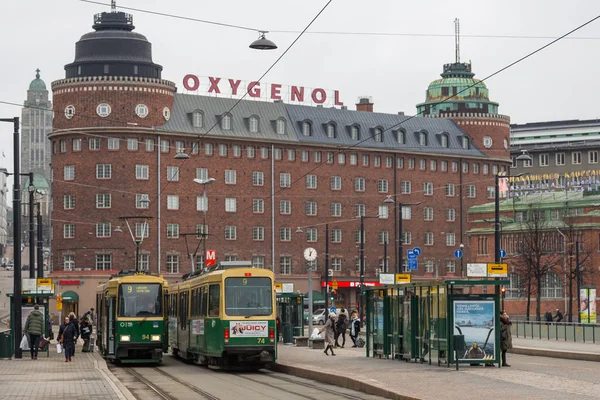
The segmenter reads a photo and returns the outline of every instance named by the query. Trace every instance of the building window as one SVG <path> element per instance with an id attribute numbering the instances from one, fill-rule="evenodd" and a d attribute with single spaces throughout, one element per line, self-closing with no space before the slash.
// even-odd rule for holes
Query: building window
<path id="1" fill-rule="evenodd" d="M 135 223 L 135 237 L 138 238 L 148 238 L 149 236 L 149 224 L 147 223 Z"/>
<path id="2" fill-rule="evenodd" d="M 363 154 L 362 157 L 362 165 L 365 166 L 369 166 L 369 155 L 365 154 Z"/>
<path id="3" fill-rule="evenodd" d="M 136 208 L 139 209 L 148 209 L 149 207 L 149 198 L 148 194 L 136 194 Z"/>
<path id="4" fill-rule="evenodd" d="M 280 214 L 285 215 L 290 215 L 291 213 L 291 201 L 289 200 L 280 200 Z"/>
<path id="5" fill-rule="evenodd" d="M 412 218 L 412 210 L 411 206 L 402 206 L 401 209 L 401 214 L 402 220 L 411 220 Z"/>
<path id="6" fill-rule="evenodd" d="M 456 266 L 455 260 L 447 260 L 446 263 L 446 272 L 447 274 L 451 274 L 455 273 L 455 264 Z"/>
<path id="7" fill-rule="evenodd" d="M 428 145 L 427 134 L 426 132 L 420 132 L 419 135 L 419 145 L 422 146 L 426 146 Z"/>
<path id="8" fill-rule="evenodd" d="M 342 180 L 341 176 L 332 176 L 330 179 L 330 184 L 331 190 L 341 190 L 342 186 Z"/>
<path id="9" fill-rule="evenodd" d="M 252 133 L 257 133 L 259 130 L 259 121 L 258 117 L 254 116 L 251 116 L 249 120 L 249 131 Z"/>
<path id="10" fill-rule="evenodd" d="M 274 151 L 273 158 L 276 160 L 281 160 L 282 158 L 282 149 L 280 148 L 275 148 Z"/>
<path id="11" fill-rule="evenodd" d="M 424 271 L 426 273 L 433 273 L 434 269 L 434 264 L 433 260 L 425 260 Z"/>
<path id="12" fill-rule="evenodd" d="M 430 171 L 436 171 L 437 169 L 437 160 L 430 160 Z"/>
<path id="13" fill-rule="evenodd" d="M 302 162 L 308 162 L 309 160 L 309 151 L 305 150 L 304 149 L 301 153 L 301 158 Z"/>
<path id="14" fill-rule="evenodd" d="M 150 253 L 140 253 L 139 256 L 139 267 L 140 271 L 144 271 L 148 272 L 149 270 Z"/>
<path id="15" fill-rule="evenodd" d="M 381 193 L 388 193 L 389 189 L 389 184 L 388 180 L 387 180 L 382 179 L 378 180 L 378 192 Z"/>
<path id="16" fill-rule="evenodd" d="M 467 197 L 470 198 L 475 198 L 476 196 L 476 186 L 474 185 L 468 185 L 466 186 L 467 192 Z"/>
<path id="17" fill-rule="evenodd" d="M 287 157 L 288 161 L 295 161 L 296 157 L 296 153 L 294 149 L 287 149 Z"/>
<path id="18" fill-rule="evenodd" d="M 455 241 L 455 234 L 453 233 L 446 233 L 446 246 L 455 246 L 456 242 Z"/>
<path id="19" fill-rule="evenodd" d="M 322 153 L 319 151 L 314 151 L 313 154 L 313 158 L 315 163 L 321 163 L 322 159 Z"/>
<path id="20" fill-rule="evenodd" d="M 375 130 L 374 128 L 374 133 L 373 135 L 375 142 L 379 142 L 379 143 L 383 142 L 383 133 L 382 129 L 378 128 L 376 128 Z"/>
<path id="21" fill-rule="evenodd" d="M 306 188 L 309 189 L 317 189 L 317 176 L 315 175 L 307 175 L 306 178 Z"/>
<path id="22" fill-rule="evenodd" d="M 204 212 L 208 211 L 208 198 L 204 196 L 197 196 L 197 202 L 196 207 L 197 211 L 201 211 Z"/>
<path id="23" fill-rule="evenodd" d="M 236 184 L 236 170 L 225 170 L 225 184 L 229 184 L 232 185 Z"/>
<path id="24" fill-rule="evenodd" d="M 196 178 L 201 180 L 203 181 L 207 181 L 208 179 L 208 169 L 206 168 L 197 168 L 196 171 Z"/>
<path id="25" fill-rule="evenodd" d="M 66 151 L 66 140 L 60 140 L 59 145 L 60 143 L 60 151 L 61 153 L 65 153 Z"/>
<path id="26" fill-rule="evenodd" d="M 588 163 L 591 164 L 597 164 L 598 162 L 598 151 L 589 151 L 588 154 Z"/>
<path id="27" fill-rule="evenodd" d="M 63 224 L 63 238 L 74 238 L 75 236 L 75 224 L 69 223 L 65 224 Z"/>
<path id="28" fill-rule="evenodd" d="M 354 181 L 354 190 L 358 192 L 364 192 L 365 190 L 365 178 L 355 178 Z"/>
<path id="29" fill-rule="evenodd" d="M 111 223 L 97 223 L 96 226 L 96 237 L 103 238 L 107 238 L 111 237 Z"/>
<path id="30" fill-rule="evenodd" d="M 237 206 L 236 198 L 226 198 L 225 201 L 225 211 L 228 212 L 236 212 Z"/>
<path id="31" fill-rule="evenodd" d="M 282 135 L 284 135 L 286 132 L 286 124 L 285 120 L 281 119 L 278 119 L 276 122 L 276 133 Z"/>
<path id="32" fill-rule="evenodd" d="M 393 166 L 393 157 L 389 156 L 386 156 L 385 161 L 385 167 L 388 168 L 392 168 Z"/>
<path id="33" fill-rule="evenodd" d="M 401 184 L 401 193 L 404 194 L 410 194 L 411 192 L 411 181 L 402 181 Z"/>
<path id="34" fill-rule="evenodd" d="M 289 256 L 281 256 L 280 259 L 280 274 L 284 275 L 288 275 L 292 273 L 292 264 L 291 257 Z"/>
<path id="35" fill-rule="evenodd" d="M 458 162 L 454 161 L 453 161 L 451 165 L 452 168 L 452 172 L 458 172 Z"/>
<path id="36" fill-rule="evenodd" d="M 149 179 L 149 166 L 147 165 L 136 165 L 136 179 L 141 180 L 145 180 Z"/>
<path id="37" fill-rule="evenodd" d="M 555 153 L 555 163 L 557 166 L 561 165 L 565 165 L 565 153 Z"/>
<path id="38" fill-rule="evenodd" d="M 433 187 L 433 182 L 424 182 L 423 191 L 424 195 L 428 195 L 429 196 L 433 195 L 433 191 L 434 185 Z"/>
<path id="39" fill-rule="evenodd" d="M 253 146 L 247 146 L 247 158 L 251 159 L 255 158 L 255 147 Z"/>
<path id="40" fill-rule="evenodd" d="M 478 256 L 481 256 L 488 255 L 488 238 L 485 236 L 479 236 L 478 239 Z"/>
<path id="41" fill-rule="evenodd" d="M 252 232 L 252 237 L 254 241 L 264 241 L 264 227 L 253 227 Z"/>
<path id="42" fill-rule="evenodd" d="M 214 151 L 214 147 L 212 143 L 205 143 L 205 147 L 204 145 L 205 151 L 205 155 L 210 156 L 208 155 L 213 155 Z"/>
<path id="43" fill-rule="evenodd" d="M 487 194 L 487 198 L 490 199 L 494 199 L 495 197 L 495 187 L 493 186 L 488 186 L 486 189 Z"/>
<path id="44" fill-rule="evenodd" d="M 71 194 L 67 194 L 69 195 L 64 195 L 63 200 L 63 207 L 65 210 L 74 209 L 75 207 L 75 195 Z"/>
<path id="45" fill-rule="evenodd" d="M 456 212 L 454 208 L 447 208 L 445 211 L 446 222 L 447 221 L 451 221 L 449 222 L 455 221 Z"/>
<path id="46" fill-rule="evenodd" d="M 506 298 L 521 298 L 525 297 L 525 291 L 523 279 L 519 274 L 513 273 L 509 273 L 509 279 L 510 283 L 509 284 L 506 291 Z"/>
<path id="47" fill-rule="evenodd" d="M 236 240 L 237 238 L 237 227 L 235 226 L 231 226 L 227 225 L 229 226 L 225 226 L 225 239 L 228 240 Z"/>
<path id="48" fill-rule="evenodd" d="M 342 230 L 340 229 L 332 229 L 330 234 L 330 238 L 332 243 L 341 243 L 342 241 Z"/>
<path id="49" fill-rule="evenodd" d="M 352 126 L 351 129 L 351 139 L 354 140 L 360 140 L 360 134 L 359 127 L 357 126 Z"/>
<path id="50" fill-rule="evenodd" d="M 415 159 L 413 158 L 409 158 L 408 161 L 408 169 L 415 169 Z"/>
<path id="51" fill-rule="evenodd" d="M 167 224 L 167 238 L 179 238 L 179 224 Z"/>
<path id="52" fill-rule="evenodd" d="M 433 232 L 425 232 L 424 235 L 424 244 L 430 246 L 434 245 L 434 236 Z"/>
<path id="53" fill-rule="evenodd" d="M 105 103 L 102 103 L 98 105 L 96 109 L 97 114 L 101 117 L 104 118 L 110 115 L 111 111 L 111 106 Z M 105 64 L 105 72 L 107 66 Z"/>
<path id="54" fill-rule="evenodd" d="M 462 165 L 462 172 L 464 173 L 468 173 L 469 171 L 469 163 L 467 162 L 463 162 Z"/>
<path id="55" fill-rule="evenodd" d="M 96 254 L 96 270 L 111 270 L 112 268 L 112 254 Z"/>
<path id="56" fill-rule="evenodd" d="M 89 138 L 88 141 L 90 150 L 99 150 L 100 148 L 100 138 Z"/>
<path id="57" fill-rule="evenodd" d="M 381 231 L 379 232 L 378 233 L 378 242 L 379 244 L 383 244 L 385 243 L 389 244 L 389 232 L 385 231 Z"/>
<path id="58" fill-rule="evenodd" d="M 338 153 L 338 164 L 343 165 L 346 163 L 346 155 L 343 153 Z"/>
<path id="59" fill-rule="evenodd" d="M 310 122 L 308 121 L 304 121 L 302 124 L 302 132 L 303 136 L 311 136 L 312 134 L 312 127 Z"/>
<path id="60" fill-rule="evenodd" d="M 138 150 L 138 143 L 137 139 L 133 138 L 128 138 L 127 141 L 127 146 L 128 150 L 133 151 L 134 151 Z"/>
<path id="61" fill-rule="evenodd" d="M 317 242 L 318 240 L 318 232 L 316 228 L 307 228 L 305 233 L 307 242 Z"/>
<path id="62" fill-rule="evenodd" d="M 231 130 L 231 116 L 230 114 L 226 114 L 222 116 L 221 123 L 221 129 L 226 130 Z"/>
<path id="63" fill-rule="evenodd" d="M 387 205 L 379 205 L 379 212 L 378 214 L 380 219 L 387 219 L 389 216 L 389 209 Z"/>
<path id="64" fill-rule="evenodd" d="M 179 208 L 179 196 L 177 195 L 168 195 L 167 198 L 167 210 L 178 210 Z"/>
<path id="65" fill-rule="evenodd" d="M 261 158 L 264 159 L 268 159 L 269 157 L 269 148 L 267 147 L 261 147 L 260 152 L 261 150 Z"/>
<path id="66" fill-rule="evenodd" d="M 75 266 L 75 263 L 74 254 L 64 254 L 63 257 L 63 266 L 65 271 L 70 271 L 74 270 Z"/>
<path id="67" fill-rule="evenodd" d="M 255 268 L 264 268 L 265 266 L 265 256 L 253 256 L 252 259 L 252 267 Z"/>
<path id="68" fill-rule="evenodd" d="M 539 164 L 541 167 L 548 166 L 549 164 L 549 155 L 546 153 L 542 154 L 539 154 Z"/>
<path id="69" fill-rule="evenodd" d="M 342 213 L 342 204 L 340 203 L 331 203 L 331 216 L 337 217 L 341 217 Z"/>
<path id="70" fill-rule="evenodd" d="M 354 153 L 353 153 L 351 154 L 350 155 L 350 165 L 357 165 L 358 163 L 358 155 Z"/>
<path id="71" fill-rule="evenodd" d="M 364 204 L 355 204 L 355 217 L 367 216 L 366 215 L 366 205 Z"/>
<path id="72" fill-rule="evenodd" d="M 252 182 L 254 186 L 263 186 L 264 184 L 264 172 L 260 171 L 253 171 L 253 173 Z"/>
<path id="73" fill-rule="evenodd" d="M 317 214 L 317 203 L 312 201 L 308 201 L 305 203 L 305 207 L 306 215 L 311 216 L 316 216 Z"/>
<path id="74" fill-rule="evenodd" d="M 118 150 L 120 147 L 120 139 L 116 138 L 108 138 L 108 150 Z"/>
<path id="75" fill-rule="evenodd" d="M 573 152 L 572 155 L 572 164 L 576 165 L 581 164 L 581 152 Z"/>
<path id="76" fill-rule="evenodd" d="M 337 257 L 333 257 L 332 259 L 331 257 L 331 268 L 332 270 L 337 272 L 341 271 L 342 265 L 342 258 Z"/>
<path id="77" fill-rule="evenodd" d="M 434 219 L 434 211 L 433 207 L 425 207 L 424 210 L 424 220 L 426 221 L 430 221 Z"/>
<path id="78" fill-rule="evenodd" d="M 440 137 L 440 142 L 442 147 L 444 148 L 448 148 L 449 146 L 448 135 L 444 134 L 443 133 Z"/>
<path id="79" fill-rule="evenodd" d="M 561 298 L 563 293 L 562 284 L 558 275 L 552 272 L 548 272 L 545 276 L 542 277 L 541 284 L 541 298 Z"/>
<path id="80" fill-rule="evenodd" d="M 291 187 L 291 174 L 289 173 L 280 173 L 280 187 L 284 188 L 288 188 Z"/>
<path id="81" fill-rule="evenodd" d="M 111 208 L 111 194 L 96 194 L 96 208 L 101 209 L 106 209 Z"/>
<path id="82" fill-rule="evenodd" d="M 175 166 L 167 166 L 167 181 L 173 182 L 175 181 L 179 181 L 179 167 Z"/>
<path id="83" fill-rule="evenodd" d="M 253 199 L 253 213 L 264 213 L 264 200 L 262 199 Z"/>
<path id="84" fill-rule="evenodd" d="M 284 242 L 288 242 L 291 241 L 291 228 L 287 227 L 284 227 L 280 228 L 280 241 Z"/>
<path id="85" fill-rule="evenodd" d="M 166 272 L 172 274 L 178 273 L 179 271 L 179 255 L 173 254 L 169 254 L 168 256 L 167 254 Z"/>
<path id="86" fill-rule="evenodd" d="M 470 140 L 468 136 L 463 136 L 462 139 L 462 145 L 463 149 L 470 149 Z"/>
<path id="87" fill-rule="evenodd" d="M 218 146 L 219 156 L 224 157 L 226 157 L 228 154 L 228 146 L 225 144 L 219 144 Z"/>
<path id="88" fill-rule="evenodd" d="M 75 139 L 73 139 L 72 144 L 72 150 L 75 151 L 81 151 L 82 148 L 81 143 L 82 145 L 82 140 L 79 138 Z"/>
<path id="89" fill-rule="evenodd" d="M 405 132 L 400 130 L 396 132 L 396 135 L 398 144 L 405 144 Z"/>
<path id="90" fill-rule="evenodd" d="M 455 196 L 455 185 L 453 184 L 446 184 L 445 187 L 445 195 L 449 197 L 454 196 Z"/>
<path id="91" fill-rule="evenodd" d="M 109 179 L 111 178 L 112 166 L 111 164 L 97 164 L 96 167 L 96 178 L 99 179 Z"/>
<path id="92" fill-rule="evenodd" d="M 201 128 L 203 125 L 203 114 L 201 111 L 197 110 L 193 112 L 192 117 L 193 126 L 197 128 Z"/>
<path id="93" fill-rule="evenodd" d="M 473 174 L 478 174 L 479 172 L 479 164 L 477 163 L 473 163 Z"/>
<path id="94" fill-rule="evenodd" d="M 403 244 L 411 244 L 412 242 L 412 236 L 411 232 L 405 231 L 404 230 L 401 239 Z"/>
<path id="95" fill-rule="evenodd" d="M 327 137 L 332 139 L 336 138 L 336 128 L 334 124 L 330 123 L 328 124 L 327 125 Z"/>
<path id="96" fill-rule="evenodd" d="M 425 170 L 426 168 L 426 160 L 424 159 L 420 159 L 419 162 L 419 169 L 421 170 Z"/>
<path id="97" fill-rule="evenodd" d="M 448 162 L 444 160 L 440 162 L 440 169 L 442 172 L 446 172 L 448 169 Z"/>

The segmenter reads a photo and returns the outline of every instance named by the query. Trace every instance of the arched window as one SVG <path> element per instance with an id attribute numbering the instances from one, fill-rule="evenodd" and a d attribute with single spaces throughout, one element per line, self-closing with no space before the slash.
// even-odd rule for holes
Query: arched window
<path id="1" fill-rule="evenodd" d="M 221 128 L 224 130 L 230 130 L 231 128 L 231 116 L 230 114 L 226 114 L 222 117 L 221 122 Z"/>
<path id="2" fill-rule="evenodd" d="M 548 272 L 541 280 L 541 298 L 559 298 L 563 296 L 563 290 L 562 285 L 560 279 L 557 274 L 552 272 Z"/>
<path id="3" fill-rule="evenodd" d="M 419 133 L 419 142 L 420 146 L 426 146 L 428 145 L 427 140 L 427 133 L 422 131 L 422 132 Z"/>
<path id="4" fill-rule="evenodd" d="M 282 135 L 284 135 L 286 132 L 286 123 L 284 119 L 278 119 L 276 122 L 276 133 Z"/>
<path id="5" fill-rule="evenodd" d="M 373 137 L 376 143 L 377 142 L 383 142 L 383 132 L 381 128 L 375 128 L 374 131 Z"/>
<path id="6" fill-rule="evenodd" d="M 249 128 L 250 132 L 255 133 L 257 133 L 259 129 L 259 118 L 256 116 L 251 116 L 249 119 Z"/>
<path id="7" fill-rule="evenodd" d="M 304 121 L 302 124 L 302 134 L 305 136 L 311 136 L 312 132 L 312 127 L 310 122 L 308 121 Z"/>
<path id="8" fill-rule="evenodd" d="M 331 123 L 327 124 L 327 137 L 330 138 L 336 138 L 336 128 L 335 124 Z"/>
<path id="9" fill-rule="evenodd" d="M 203 114 L 201 111 L 197 110 L 193 112 L 192 117 L 193 126 L 198 128 L 203 126 Z"/>
<path id="10" fill-rule="evenodd" d="M 448 148 L 448 135 L 444 133 L 440 136 L 441 142 L 441 146 L 444 148 Z"/>
<path id="11" fill-rule="evenodd" d="M 355 125 L 354 124 L 351 128 L 350 133 L 352 141 L 353 140 L 359 140 L 360 138 L 360 134 L 359 127 Z"/>

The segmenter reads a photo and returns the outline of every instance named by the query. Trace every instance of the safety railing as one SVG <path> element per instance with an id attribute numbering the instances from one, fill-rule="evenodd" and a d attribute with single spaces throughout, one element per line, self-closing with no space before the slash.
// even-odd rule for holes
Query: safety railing
<path id="1" fill-rule="evenodd" d="M 562 340 L 570 342 L 593 343 L 600 342 L 600 325 L 592 324 L 534 321 L 513 320 L 511 328 L 512 336 L 517 337 L 531 339 Z"/>

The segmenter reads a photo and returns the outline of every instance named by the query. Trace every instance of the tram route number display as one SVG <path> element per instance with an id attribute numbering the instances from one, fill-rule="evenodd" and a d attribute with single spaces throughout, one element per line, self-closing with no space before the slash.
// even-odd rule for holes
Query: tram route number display
<path id="1" fill-rule="evenodd" d="M 230 337 L 268 337 L 268 321 L 230 321 Z"/>

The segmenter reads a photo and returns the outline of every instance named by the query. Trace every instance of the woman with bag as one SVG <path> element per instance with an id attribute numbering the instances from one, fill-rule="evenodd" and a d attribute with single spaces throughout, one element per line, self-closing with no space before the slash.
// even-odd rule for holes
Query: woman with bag
<path id="1" fill-rule="evenodd" d="M 509 349 L 512 349 L 512 339 L 511 326 L 512 324 L 506 311 L 501 311 L 500 322 L 501 341 L 501 345 L 502 367 L 510 367 L 506 360 L 506 354 Z"/>
<path id="2" fill-rule="evenodd" d="M 341 308 L 340 314 L 336 323 L 335 343 L 335 347 L 340 347 L 338 343 L 338 340 L 339 336 L 342 336 L 342 343 L 341 347 L 344 348 L 345 344 L 347 325 L 347 318 L 346 314 L 345 309 Z"/>
<path id="3" fill-rule="evenodd" d="M 65 362 L 71 362 L 74 351 L 75 347 L 76 333 L 76 329 L 74 325 L 71 321 L 69 317 L 65 317 L 65 321 L 61 326 L 59 331 L 58 338 L 59 342 L 63 348 L 65 356 Z"/>
<path id="4" fill-rule="evenodd" d="M 335 325 L 336 315 L 333 311 L 329 314 L 329 318 L 325 324 L 322 329 L 320 329 L 319 333 L 325 332 L 325 336 L 324 341 L 325 339 L 326 348 L 324 352 L 327 356 L 330 348 L 333 356 L 335 356 L 334 350 L 335 334 Z"/>

